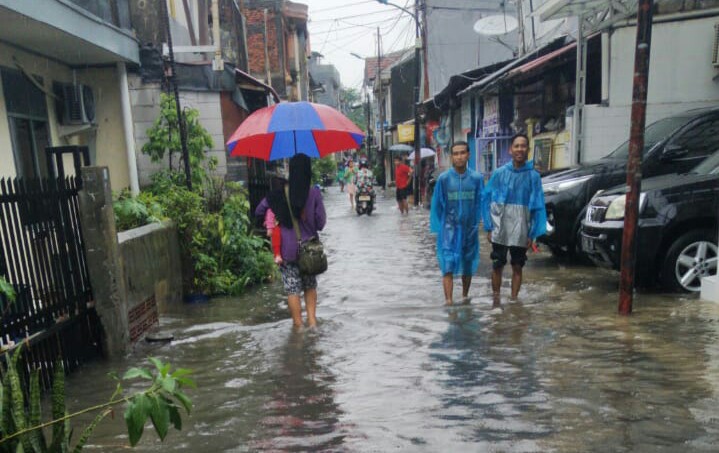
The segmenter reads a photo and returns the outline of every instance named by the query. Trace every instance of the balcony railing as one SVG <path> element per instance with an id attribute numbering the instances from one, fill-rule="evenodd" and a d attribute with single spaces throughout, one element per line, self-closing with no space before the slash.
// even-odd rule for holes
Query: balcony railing
<path id="1" fill-rule="evenodd" d="M 123 29 L 132 29 L 129 0 L 68 0 L 72 3 L 111 24 Z"/>

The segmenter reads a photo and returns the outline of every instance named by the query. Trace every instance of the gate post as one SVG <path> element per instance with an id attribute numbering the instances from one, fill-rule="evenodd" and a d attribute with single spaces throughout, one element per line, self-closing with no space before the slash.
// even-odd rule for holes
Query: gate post
<path id="1" fill-rule="evenodd" d="M 88 270 L 95 300 L 95 307 L 102 324 L 103 350 L 108 357 L 119 357 L 126 352 L 130 342 L 126 283 L 117 236 L 108 167 L 82 167 L 81 172 L 83 187 L 79 192 L 80 222 L 86 253 Z"/>

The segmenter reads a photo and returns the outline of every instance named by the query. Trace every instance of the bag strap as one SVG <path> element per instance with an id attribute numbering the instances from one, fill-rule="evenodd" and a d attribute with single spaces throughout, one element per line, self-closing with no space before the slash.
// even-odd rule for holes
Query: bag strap
<path id="1" fill-rule="evenodd" d="M 291 217 L 293 225 L 297 238 L 298 244 L 302 243 L 301 242 L 301 234 L 300 232 L 298 223 L 292 211 L 292 207 L 289 200 L 289 190 L 288 185 L 285 185 L 284 188 L 285 196 Z"/>

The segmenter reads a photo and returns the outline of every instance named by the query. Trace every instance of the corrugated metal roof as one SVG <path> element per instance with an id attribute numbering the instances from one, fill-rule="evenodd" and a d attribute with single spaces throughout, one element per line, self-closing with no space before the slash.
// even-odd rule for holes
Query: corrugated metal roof
<path id="1" fill-rule="evenodd" d="M 551 52 L 541 57 L 535 59 L 521 66 L 515 68 L 509 71 L 508 76 L 514 76 L 518 74 L 526 73 L 545 64 L 558 57 L 576 48 L 577 44 L 578 43 L 574 42 L 561 48 Z"/>

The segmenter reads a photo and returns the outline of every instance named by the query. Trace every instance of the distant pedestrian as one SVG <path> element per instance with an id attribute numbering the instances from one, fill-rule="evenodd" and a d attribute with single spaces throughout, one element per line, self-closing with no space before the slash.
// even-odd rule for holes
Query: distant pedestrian
<path id="1" fill-rule="evenodd" d="M 546 213 L 540 174 L 533 167 L 533 163 L 528 161 L 529 140 L 525 134 L 516 134 L 511 141 L 510 149 L 511 161 L 493 172 L 485 190 L 483 206 L 483 221 L 488 240 L 492 246 L 491 256 L 493 269 L 492 276 L 492 289 L 496 304 L 499 300 L 503 269 L 507 262 L 507 251 L 510 255 L 512 271 L 511 300 L 516 300 L 522 283 L 522 271 L 527 259 L 527 249 L 532 248 L 535 240 L 546 232 Z"/>
<path id="2" fill-rule="evenodd" d="M 324 228 L 326 221 L 326 214 L 320 190 L 311 186 L 311 162 L 309 157 L 303 154 L 297 154 L 291 158 L 289 166 L 288 198 L 286 194 L 284 185 L 273 190 L 260 203 L 255 212 L 257 216 L 264 217 L 268 208 L 273 211 L 281 232 L 281 260 L 280 267 L 284 288 L 288 298 L 288 307 L 295 327 L 302 327 L 301 306 L 300 296 L 303 290 L 308 326 L 312 327 L 316 325 L 317 281 L 315 276 L 301 274 L 297 262 L 299 246 L 297 236 L 293 226 L 292 215 L 297 219 L 302 242 L 318 236 L 318 232 Z"/>
<path id="3" fill-rule="evenodd" d="M 482 175 L 468 168 L 469 150 L 467 143 L 459 140 L 451 148 L 452 167 L 439 176 L 433 192 L 430 219 L 430 230 L 437 234 L 436 251 L 440 269 L 443 276 L 443 287 L 446 305 L 453 305 L 453 277 L 462 275 L 462 303 L 469 303 L 469 291 L 473 275 L 476 271 L 479 263 L 479 225 L 481 218 L 481 205 L 484 182 Z"/>
<path id="4" fill-rule="evenodd" d="M 348 164 L 344 174 L 345 184 L 351 205 L 351 206 L 354 211 L 356 188 L 355 180 L 357 173 L 357 171 L 352 160 L 349 160 Z"/>
<path id="5" fill-rule="evenodd" d="M 337 179 L 340 189 L 341 192 L 344 192 L 345 180 L 345 173 L 346 169 L 344 164 L 341 164 L 338 170 L 337 175 Z"/>
<path id="6" fill-rule="evenodd" d="M 401 214 L 408 213 L 408 204 L 407 199 L 410 189 L 410 177 L 412 173 L 412 169 L 402 161 L 401 157 L 398 156 L 394 157 L 395 173 L 396 195 L 397 204 Z"/>

